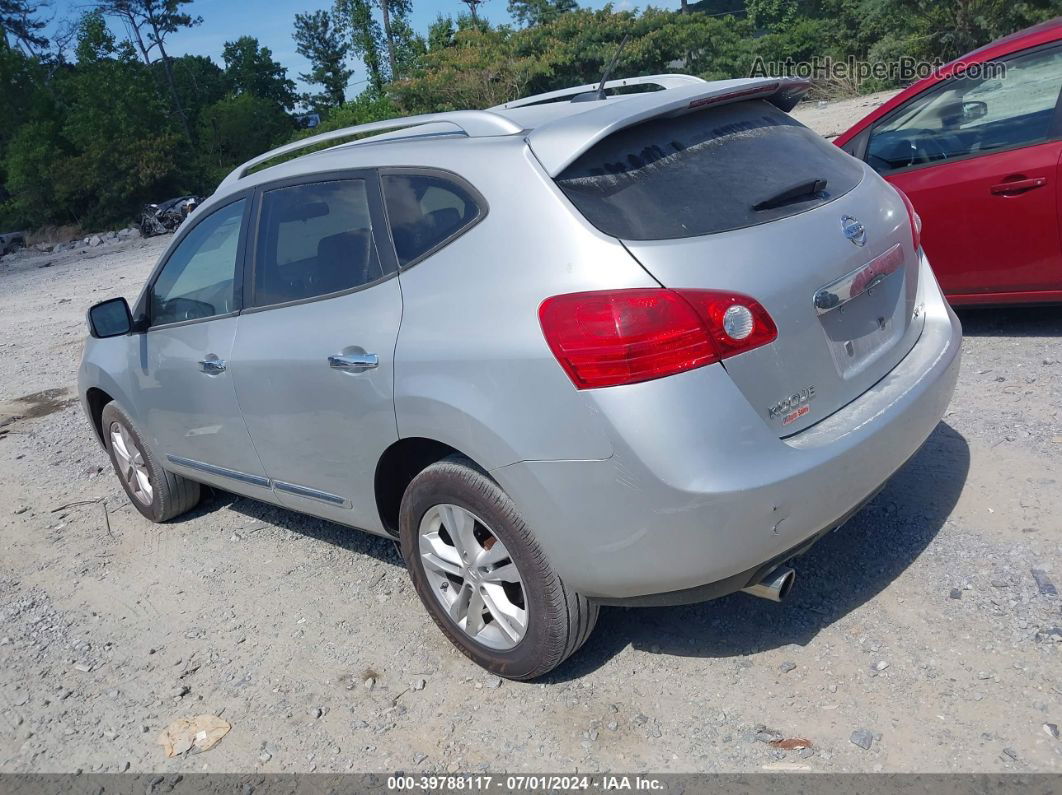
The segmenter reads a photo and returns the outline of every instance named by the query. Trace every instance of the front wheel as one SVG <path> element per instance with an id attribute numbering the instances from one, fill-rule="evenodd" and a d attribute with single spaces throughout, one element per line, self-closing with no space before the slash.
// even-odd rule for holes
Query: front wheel
<path id="1" fill-rule="evenodd" d="M 468 459 L 455 455 L 429 466 L 415 477 L 404 494 L 400 514 L 401 551 L 417 593 L 438 626 L 457 648 L 485 669 L 514 680 L 531 679 L 551 671 L 584 643 L 596 623 L 599 607 L 568 588 L 553 570 L 506 493 Z"/>
<path id="2" fill-rule="evenodd" d="M 158 463 L 150 450 L 143 441 L 131 418 L 113 402 L 104 407 L 101 418 L 105 445 L 115 471 L 133 506 L 144 516 L 154 522 L 164 522 L 195 507 L 200 498 L 200 484 L 164 470 Z"/>

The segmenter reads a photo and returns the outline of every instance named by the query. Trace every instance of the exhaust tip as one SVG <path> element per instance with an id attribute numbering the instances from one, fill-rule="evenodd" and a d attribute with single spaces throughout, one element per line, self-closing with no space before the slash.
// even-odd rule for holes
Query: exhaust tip
<path id="1" fill-rule="evenodd" d="M 795 582 L 796 572 L 788 566 L 778 566 L 767 574 L 760 582 L 742 589 L 743 592 L 754 596 L 776 602 L 780 602 L 787 598 Z"/>
<path id="2" fill-rule="evenodd" d="M 778 592 L 778 600 L 781 601 L 787 598 L 795 583 L 796 573 L 794 569 L 787 568 L 782 577 Z"/>

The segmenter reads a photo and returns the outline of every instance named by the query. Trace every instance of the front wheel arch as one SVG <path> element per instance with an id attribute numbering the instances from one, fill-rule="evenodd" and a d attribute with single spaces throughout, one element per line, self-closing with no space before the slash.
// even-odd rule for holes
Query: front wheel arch
<path id="1" fill-rule="evenodd" d="M 96 387 L 90 387 L 86 393 L 86 401 L 88 408 L 90 420 L 98 440 L 102 446 L 106 447 L 103 430 L 102 415 L 104 409 L 108 403 L 113 402 L 113 398 L 108 393 L 101 389 Z"/>

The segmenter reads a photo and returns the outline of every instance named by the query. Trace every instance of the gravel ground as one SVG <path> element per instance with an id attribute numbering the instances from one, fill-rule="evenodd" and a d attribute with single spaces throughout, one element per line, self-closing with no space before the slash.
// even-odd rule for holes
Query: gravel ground
<path id="1" fill-rule="evenodd" d="M 73 399 L 87 304 L 118 293 L 133 297 L 168 238 L 54 255 L 24 255 L 0 265 L 0 771 L 460 771 L 1062 771 L 1061 616 L 1056 586 L 1062 586 L 1062 316 L 1057 309 L 965 312 L 964 364 L 955 402 L 926 445 L 867 508 L 799 561 L 797 589 L 781 606 L 738 595 L 702 605 L 667 609 L 605 609 L 589 645 L 545 681 L 523 685 L 490 677 L 453 650 L 424 614 L 390 542 L 227 494 L 212 494 L 192 514 L 165 526 L 152 526 L 130 507 Z M 233 725 L 227 737 L 207 753 L 166 759 L 155 738 L 172 719 L 217 712 Z M 772 740 L 809 739 L 810 749 L 784 751 Z"/>

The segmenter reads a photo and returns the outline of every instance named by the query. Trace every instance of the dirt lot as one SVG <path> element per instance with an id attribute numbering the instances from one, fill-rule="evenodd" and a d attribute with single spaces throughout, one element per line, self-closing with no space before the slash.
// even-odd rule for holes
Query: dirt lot
<path id="1" fill-rule="evenodd" d="M 779 769 L 822 771 L 1062 771 L 1061 616 L 1055 587 L 1062 584 L 1062 318 L 1057 309 L 965 313 L 964 367 L 953 406 L 927 444 L 869 507 L 798 562 L 798 584 L 790 601 L 778 606 L 740 594 L 709 604 L 674 609 L 604 610 L 596 632 L 582 652 L 542 683 L 518 684 L 490 677 L 453 650 L 426 617 L 389 542 L 251 501 L 216 493 L 188 517 L 155 527 L 130 508 L 73 398 L 87 304 L 115 294 L 133 297 L 168 238 L 56 255 L 25 255 L 0 265 L 0 771 L 427 771 L 751 771 Z M 221 713 L 233 730 L 210 752 L 167 760 L 155 738 L 172 719 L 202 713 Z M 819 130 L 836 133 L 865 106 L 809 109 Z M 813 748 L 786 753 L 769 744 L 775 738 L 809 738 Z"/>

